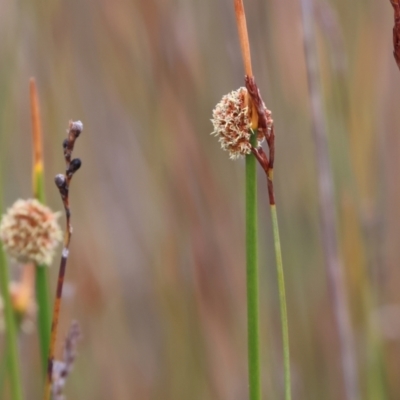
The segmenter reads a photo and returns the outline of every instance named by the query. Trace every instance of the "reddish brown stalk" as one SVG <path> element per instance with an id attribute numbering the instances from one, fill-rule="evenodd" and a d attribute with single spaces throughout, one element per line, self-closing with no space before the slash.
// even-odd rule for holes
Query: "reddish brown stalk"
<path id="1" fill-rule="evenodd" d="M 253 111 L 257 112 L 258 122 L 258 130 L 262 131 L 268 146 L 268 157 L 261 146 L 257 148 L 252 148 L 253 153 L 266 174 L 268 186 L 269 201 L 271 205 L 275 205 L 275 200 L 273 182 L 273 171 L 275 155 L 275 139 L 274 126 L 270 111 L 266 107 L 261 97 L 261 95 L 253 77 L 246 76 L 245 79 L 246 87 L 253 103 Z"/>
<path id="2" fill-rule="evenodd" d="M 39 101 L 36 86 L 35 79 L 31 77 L 30 82 L 30 93 L 31 115 L 32 124 L 33 146 L 33 179 L 34 183 L 33 185 L 35 193 L 34 192 L 35 198 L 38 198 L 38 193 L 36 193 L 38 189 L 36 182 L 38 175 L 42 173 L 43 169 L 42 141 L 42 132 L 40 116 Z"/>
<path id="3" fill-rule="evenodd" d="M 245 13 L 243 4 L 243 0 L 234 0 L 235 12 L 237 23 L 240 43 L 244 65 L 245 73 L 248 77 L 253 77 L 252 69 L 250 48 L 248 36 L 247 26 Z"/>
<path id="4" fill-rule="evenodd" d="M 400 70 L 400 0 L 390 0 L 392 5 L 394 9 L 394 17 L 393 38 L 393 45 L 394 49 L 393 54 L 397 64 Z"/>
<path id="5" fill-rule="evenodd" d="M 64 279 L 69 252 L 69 246 L 72 234 L 71 217 L 69 202 L 69 186 L 74 173 L 80 168 L 81 164 L 80 159 L 71 159 L 76 139 L 78 138 L 83 128 L 81 121 L 74 122 L 70 121 L 69 124 L 68 137 L 63 141 L 64 156 L 66 164 L 66 170 L 65 175 L 59 173 L 55 178 L 55 183 L 59 190 L 64 206 L 66 217 L 66 230 L 64 238 L 64 246 L 61 259 L 56 292 L 51 330 L 51 336 L 47 369 L 47 373 L 44 400 L 50 400 L 53 373 L 53 369 L 55 346 L 57 335 Z"/>
<path id="6" fill-rule="evenodd" d="M 267 156 L 261 147 L 257 148 L 252 148 L 253 153 L 264 170 L 267 175 L 269 199 L 271 205 L 275 204 L 275 200 L 273 186 L 273 169 L 275 150 L 274 138 L 275 140 L 273 121 L 271 117 L 271 113 L 266 107 L 262 99 L 260 92 L 253 76 L 251 58 L 246 19 L 243 3 L 243 0 L 234 0 L 235 10 L 240 43 L 245 72 L 245 84 L 251 100 L 252 128 L 254 130 L 262 131 L 268 144 L 269 152 L 269 156 Z"/>

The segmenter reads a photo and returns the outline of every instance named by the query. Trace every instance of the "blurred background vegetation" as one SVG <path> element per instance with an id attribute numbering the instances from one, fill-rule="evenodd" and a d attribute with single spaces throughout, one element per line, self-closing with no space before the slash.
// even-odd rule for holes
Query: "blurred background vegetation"
<path id="1" fill-rule="evenodd" d="M 72 183 L 71 200 L 74 228 L 57 353 L 72 319 L 80 321 L 84 335 L 79 347 L 79 357 L 65 389 L 68 399 L 169 400 L 242 400 L 247 397 L 244 235 L 244 161 L 232 162 L 211 135 L 211 111 L 222 95 L 243 85 L 243 69 L 231 0 L 175 0 L 0 1 L 0 165 L 5 206 L 10 206 L 15 199 L 31 197 L 31 135 L 28 80 L 35 75 L 39 89 L 44 135 L 47 203 L 56 211 L 63 208 L 52 178 L 64 168 L 61 145 L 69 119 L 82 119 L 85 129 L 74 151 L 84 164 Z M 388 399 L 400 399 L 400 266 L 400 189 L 398 173 L 400 166 L 400 74 L 392 55 L 393 12 L 389 0 L 316 0 L 315 17 L 332 164 L 335 178 L 340 243 L 355 332 L 363 398 L 368 398 L 368 370 L 372 364 L 367 335 L 372 328 L 380 338 L 382 347 L 382 375 Z M 325 400 L 344 398 L 337 337 L 321 250 L 314 146 L 312 141 L 299 1 L 289 0 L 246 0 L 246 6 L 255 76 L 274 118 L 277 141 L 275 180 L 286 274 L 294 399 Z M 259 205 L 262 324 L 262 374 L 265 398 L 282 399 L 283 383 L 278 300 L 268 204 L 264 176 L 260 170 Z M 36 334 L 21 336 L 20 343 L 26 399 L 40 399 L 42 382 Z M 51 282 L 55 288 L 58 261 L 51 269 Z"/>

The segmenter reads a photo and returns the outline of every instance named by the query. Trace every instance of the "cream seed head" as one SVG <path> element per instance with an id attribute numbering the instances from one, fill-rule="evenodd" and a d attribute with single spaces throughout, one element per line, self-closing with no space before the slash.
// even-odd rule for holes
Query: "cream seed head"
<path id="1" fill-rule="evenodd" d="M 213 111 L 213 116 L 212 121 L 214 128 L 212 134 L 218 137 L 222 149 L 228 151 L 230 159 L 236 159 L 247 154 L 250 154 L 252 146 L 250 142 L 251 132 L 251 114 L 248 105 L 248 93 L 246 87 L 242 87 L 237 90 L 223 96 L 222 100 L 218 103 Z M 257 146 L 260 145 L 264 138 L 262 132 L 257 132 Z"/>
<path id="2" fill-rule="evenodd" d="M 22 263 L 28 263 L 32 262 L 38 265 L 50 265 L 52 261 L 55 249 L 62 239 L 62 233 L 57 220 L 60 213 L 55 213 L 35 199 L 30 199 L 26 200 L 17 200 L 7 211 L 3 216 L 0 223 L 0 238 L 3 243 L 5 249 L 11 257 Z"/>

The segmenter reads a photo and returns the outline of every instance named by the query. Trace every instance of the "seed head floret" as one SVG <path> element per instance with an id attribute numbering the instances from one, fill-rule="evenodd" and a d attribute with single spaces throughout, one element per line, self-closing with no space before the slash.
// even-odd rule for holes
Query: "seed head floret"
<path id="1" fill-rule="evenodd" d="M 53 258 L 54 252 L 56 247 L 62 239 L 63 235 L 58 223 L 59 213 L 55 213 L 35 199 L 29 199 L 27 200 L 17 200 L 7 211 L 3 216 L 0 223 L 0 238 L 3 243 L 5 249 L 11 257 L 22 263 L 27 263 L 32 262 L 39 265 L 50 265 Z"/>
<path id="2" fill-rule="evenodd" d="M 251 114 L 249 106 L 249 96 L 246 88 L 242 87 L 237 90 L 233 91 L 222 98 L 213 111 L 213 117 L 212 121 L 214 128 L 212 134 L 218 137 L 222 149 L 228 151 L 230 159 L 236 159 L 249 153 L 250 155 L 252 146 L 250 142 L 251 132 Z M 257 146 L 259 146 L 264 138 L 261 133 L 257 133 Z"/>

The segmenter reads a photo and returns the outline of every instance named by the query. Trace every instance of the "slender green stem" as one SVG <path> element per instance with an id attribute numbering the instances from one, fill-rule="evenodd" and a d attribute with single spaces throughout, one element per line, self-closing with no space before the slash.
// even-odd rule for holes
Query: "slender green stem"
<path id="1" fill-rule="evenodd" d="M 11 387 L 12 400 L 22 400 L 22 384 L 19 365 L 16 322 L 13 311 L 9 289 L 9 276 L 8 267 L 4 251 L 3 250 L 2 245 L 0 245 L 0 287 L 4 303 L 4 315 L 6 327 L 6 335 L 7 345 L 6 358 L 8 355 L 8 365 Z"/>
<path id="2" fill-rule="evenodd" d="M 48 270 L 45 265 L 36 266 L 36 299 L 38 306 L 38 325 L 42 370 L 44 375 L 46 374 L 47 366 L 47 360 L 50 343 L 51 319 L 50 294 L 49 291 Z M 35 173 L 34 184 L 34 191 L 37 198 L 41 203 L 45 203 L 43 176 L 43 171 L 38 171 Z"/>
<path id="3" fill-rule="evenodd" d="M 282 336 L 284 360 L 284 364 L 285 400 L 291 400 L 291 388 L 290 365 L 289 335 L 288 326 L 287 310 L 285 288 L 283 265 L 278 222 L 277 212 L 275 204 L 271 204 L 270 207 L 272 219 L 275 252 L 276 256 L 276 261 L 278 285 L 280 302 L 280 309 L 282 329 Z"/>
<path id="4" fill-rule="evenodd" d="M 246 251 L 247 273 L 247 302 L 248 324 L 248 364 L 250 400 L 261 400 L 260 375 L 259 344 L 259 324 L 258 287 L 258 273 L 257 250 L 257 194 L 256 171 L 256 157 L 251 154 L 246 157 Z M 256 135 L 252 135 L 253 139 Z"/>
<path id="5" fill-rule="evenodd" d="M 36 299 L 38 306 L 38 326 L 40 346 L 42 367 L 44 375 L 46 373 L 47 363 L 47 358 L 50 341 L 51 319 L 51 314 L 49 300 L 50 296 L 49 291 L 47 268 L 45 265 L 36 267 Z"/>

